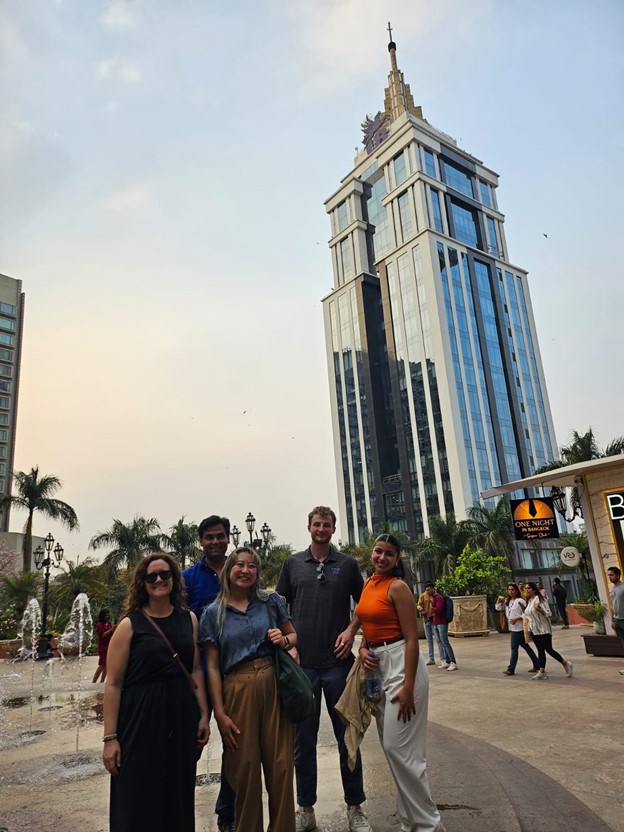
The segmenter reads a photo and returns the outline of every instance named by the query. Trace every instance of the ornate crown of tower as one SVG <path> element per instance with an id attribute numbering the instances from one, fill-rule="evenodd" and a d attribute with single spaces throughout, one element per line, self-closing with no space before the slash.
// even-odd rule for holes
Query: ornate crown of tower
<path id="1" fill-rule="evenodd" d="M 391 71 L 388 77 L 389 85 L 385 90 L 384 109 L 385 113 L 389 115 L 390 119 L 394 120 L 404 112 L 408 112 L 424 121 L 421 107 L 415 105 L 409 84 L 405 84 L 403 73 L 398 69 L 396 57 L 396 45 L 392 38 L 392 30 L 389 22 L 388 29 L 390 40 L 388 45 L 391 61 Z"/>

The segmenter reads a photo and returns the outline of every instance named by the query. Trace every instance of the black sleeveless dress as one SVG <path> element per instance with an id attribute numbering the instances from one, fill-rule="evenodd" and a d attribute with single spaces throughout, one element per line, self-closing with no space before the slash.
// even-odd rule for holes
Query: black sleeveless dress
<path id="1" fill-rule="evenodd" d="M 133 611 L 129 616 L 133 629 L 130 653 L 121 698 L 117 731 L 121 752 L 120 774 L 111 778 L 110 811 L 110 832 L 195 832 L 194 807 L 199 709 L 195 695 L 164 641 L 143 614 Z M 170 616 L 156 620 L 189 671 L 193 669 L 194 643 L 190 613 L 173 611 Z"/>

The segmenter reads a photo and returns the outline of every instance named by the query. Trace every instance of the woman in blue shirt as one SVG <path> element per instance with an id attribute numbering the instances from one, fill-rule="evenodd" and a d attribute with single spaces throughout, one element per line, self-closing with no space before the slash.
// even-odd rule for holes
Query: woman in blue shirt
<path id="1" fill-rule="evenodd" d="M 282 715 L 275 676 L 273 655 L 275 649 L 290 649 L 296 645 L 297 637 L 287 610 L 279 595 L 259 589 L 260 558 L 252 548 L 242 546 L 229 555 L 221 575 L 221 589 L 216 599 L 203 613 L 200 628 L 200 639 L 206 654 L 209 687 L 215 717 L 224 744 L 226 775 L 236 794 L 235 823 L 237 832 L 263 832 L 261 767 L 264 773 L 272 832 L 295 832 L 295 812 L 293 788 L 294 754 L 294 726 Z M 272 618 L 278 625 L 271 628 L 267 604 L 272 606 Z"/>

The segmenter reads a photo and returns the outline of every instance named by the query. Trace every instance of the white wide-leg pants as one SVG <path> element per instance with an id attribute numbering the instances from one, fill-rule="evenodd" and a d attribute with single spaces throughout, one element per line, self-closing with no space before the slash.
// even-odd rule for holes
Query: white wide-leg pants
<path id="1" fill-rule="evenodd" d="M 440 814 L 431 797 L 426 768 L 427 723 L 429 678 L 423 657 L 419 656 L 414 692 L 415 713 L 410 721 L 405 723 L 397 719 L 398 703 L 392 703 L 391 699 L 398 693 L 403 684 L 405 667 L 405 640 L 393 644 L 375 648 L 383 681 L 385 697 L 378 706 L 377 724 L 380 741 L 397 788 L 397 808 L 401 823 L 401 832 L 436 832 L 442 828 Z"/>

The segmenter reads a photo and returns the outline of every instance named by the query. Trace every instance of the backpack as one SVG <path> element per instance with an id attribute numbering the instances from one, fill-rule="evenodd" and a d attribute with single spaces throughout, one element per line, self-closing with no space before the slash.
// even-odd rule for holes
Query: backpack
<path id="1" fill-rule="evenodd" d="M 451 623 L 453 621 L 454 613 L 454 605 L 453 600 L 449 595 L 444 595 L 445 605 L 445 611 L 446 615 L 447 623 Z"/>

